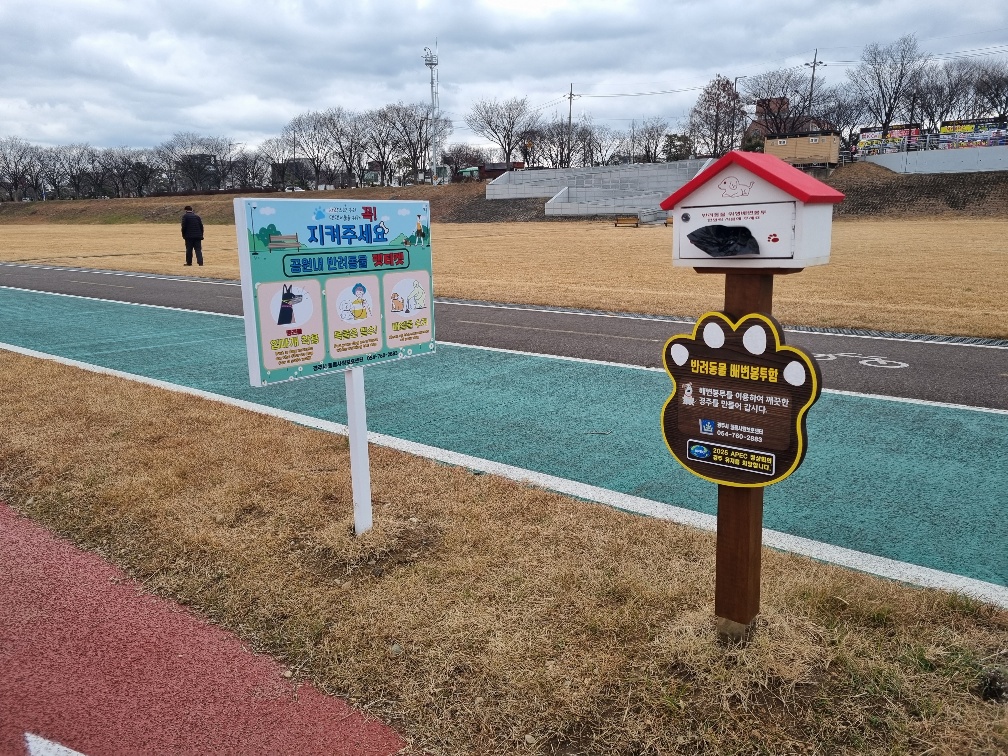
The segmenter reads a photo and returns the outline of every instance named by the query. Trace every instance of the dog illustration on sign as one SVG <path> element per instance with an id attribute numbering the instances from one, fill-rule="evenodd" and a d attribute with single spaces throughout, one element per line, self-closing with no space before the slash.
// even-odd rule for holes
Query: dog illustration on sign
<path id="1" fill-rule="evenodd" d="M 722 191 L 722 196 L 726 198 L 743 197 L 748 196 L 755 181 L 750 181 L 747 186 L 743 184 L 734 176 L 727 176 L 717 185 Z"/>
<path id="2" fill-rule="evenodd" d="M 285 325 L 294 323 L 294 305 L 300 303 L 303 298 L 303 294 L 294 294 L 292 290 L 293 286 L 284 286 L 282 292 L 277 325 Z"/>

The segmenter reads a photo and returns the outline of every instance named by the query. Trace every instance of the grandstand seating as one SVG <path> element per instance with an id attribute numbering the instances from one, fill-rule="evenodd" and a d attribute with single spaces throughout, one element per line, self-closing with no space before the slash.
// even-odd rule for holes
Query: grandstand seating
<path id="1" fill-rule="evenodd" d="M 525 197 L 546 197 L 545 210 L 547 215 L 622 215 L 639 214 L 643 221 L 662 222 L 665 213 L 658 208 L 660 202 L 696 175 L 707 161 L 700 159 L 664 163 L 636 164 L 569 169 L 552 169 L 509 171 L 486 186 L 486 199 L 505 199 Z"/>

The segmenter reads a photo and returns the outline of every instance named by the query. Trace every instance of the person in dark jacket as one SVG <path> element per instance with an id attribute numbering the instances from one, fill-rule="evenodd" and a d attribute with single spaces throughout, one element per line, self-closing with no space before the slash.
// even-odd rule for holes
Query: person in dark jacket
<path id="1" fill-rule="evenodd" d="M 204 237 L 204 229 L 201 217 L 194 213 L 191 206 L 186 206 L 181 222 L 181 230 L 182 236 L 185 241 L 186 253 L 186 267 L 191 265 L 194 250 L 198 266 L 203 266 L 202 241 Z"/>

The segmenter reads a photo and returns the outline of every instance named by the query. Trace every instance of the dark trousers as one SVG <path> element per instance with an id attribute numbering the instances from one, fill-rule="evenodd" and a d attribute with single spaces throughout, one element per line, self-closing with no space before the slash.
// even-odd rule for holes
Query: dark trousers
<path id="1" fill-rule="evenodd" d="M 195 251 L 196 261 L 199 266 L 203 266 L 202 245 L 202 239 L 189 239 L 185 239 L 186 251 L 186 265 L 191 265 L 192 263 L 193 252 Z"/>

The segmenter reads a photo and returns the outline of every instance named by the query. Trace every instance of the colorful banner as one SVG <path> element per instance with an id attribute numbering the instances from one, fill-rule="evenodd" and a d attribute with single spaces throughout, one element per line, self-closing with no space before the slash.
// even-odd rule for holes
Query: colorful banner
<path id="1" fill-rule="evenodd" d="M 995 119 L 981 119 L 975 120 L 943 121 L 940 129 L 938 149 L 947 149 L 1004 145 L 1008 144 L 1008 132 L 1005 128 L 1006 124 Z"/>
<path id="2" fill-rule="evenodd" d="M 427 354 L 435 352 L 429 203 L 423 202 L 242 198 L 234 200 L 245 320 L 249 378 L 254 387 Z"/>
<path id="3" fill-rule="evenodd" d="M 857 150 L 858 154 L 863 155 L 883 154 L 903 151 L 907 149 L 915 149 L 918 141 L 921 136 L 921 124 L 898 124 L 891 126 L 885 138 L 882 137 L 882 128 L 878 126 L 868 127 L 860 129 Z"/>

